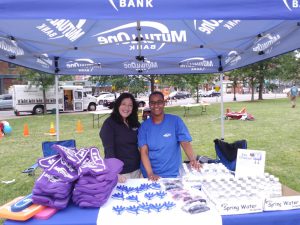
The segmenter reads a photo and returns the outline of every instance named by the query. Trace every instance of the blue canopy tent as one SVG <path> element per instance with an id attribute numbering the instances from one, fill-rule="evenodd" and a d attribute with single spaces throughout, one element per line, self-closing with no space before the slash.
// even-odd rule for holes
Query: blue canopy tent
<path id="1" fill-rule="evenodd" d="M 49 1 L 31 0 L 1 0 L 0 5 L 0 60 L 9 62 L 57 75 L 109 75 L 132 74 L 159 74 L 220 73 L 228 71 L 300 48 L 300 6 L 298 0 L 245 0 L 241 1 L 237 0 L 196 0 L 182 1 L 160 0 L 53 0 Z M 221 105 L 221 115 L 223 115 L 223 106 Z"/>

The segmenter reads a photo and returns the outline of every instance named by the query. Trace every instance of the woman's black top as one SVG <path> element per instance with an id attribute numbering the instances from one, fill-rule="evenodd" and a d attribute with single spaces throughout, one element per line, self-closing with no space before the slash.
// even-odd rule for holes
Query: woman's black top
<path id="1" fill-rule="evenodd" d="M 119 123 L 115 121 L 109 116 L 104 122 L 99 134 L 103 144 L 104 150 L 105 158 L 116 158 L 123 161 L 124 165 L 121 174 L 128 173 L 132 172 L 140 168 L 140 153 L 139 153 L 137 141 L 138 127 L 128 127 L 123 123 Z"/>

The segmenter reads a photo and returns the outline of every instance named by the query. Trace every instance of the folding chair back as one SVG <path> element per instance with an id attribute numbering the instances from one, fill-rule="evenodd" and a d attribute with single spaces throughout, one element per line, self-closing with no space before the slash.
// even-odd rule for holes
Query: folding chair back
<path id="1" fill-rule="evenodd" d="M 65 147 L 71 147 L 75 148 L 76 147 L 76 143 L 74 139 L 68 139 L 70 140 L 54 141 L 46 141 L 42 143 L 42 146 L 43 156 L 46 157 L 56 154 L 57 154 L 57 151 L 52 149 L 51 147 L 55 144 L 57 145 L 61 145 Z"/>
<path id="2" fill-rule="evenodd" d="M 42 148 L 43 156 L 46 157 L 56 154 L 58 153 L 55 150 L 51 149 L 51 146 L 55 144 L 60 145 L 67 147 L 71 147 L 75 148 L 76 147 L 76 143 L 74 139 L 68 139 L 70 140 L 54 141 L 46 141 L 42 143 Z M 22 173 L 26 173 L 30 176 L 34 176 L 36 168 L 38 167 L 38 164 L 36 163 L 31 166 L 23 171 L 22 172 Z"/>
<path id="3" fill-rule="evenodd" d="M 220 160 L 221 163 L 227 168 L 232 171 L 235 171 L 236 167 L 236 163 L 237 153 L 238 148 L 243 149 L 247 149 L 247 142 L 246 140 L 242 140 L 236 141 L 232 143 L 228 143 L 224 141 L 219 139 L 215 139 L 214 141 L 215 145 L 215 149 L 217 156 Z"/>

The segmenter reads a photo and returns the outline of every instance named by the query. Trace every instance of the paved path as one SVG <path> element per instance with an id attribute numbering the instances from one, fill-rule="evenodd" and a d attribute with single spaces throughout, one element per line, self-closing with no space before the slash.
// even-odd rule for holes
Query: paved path
<path id="1" fill-rule="evenodd" d="M 191 98 L 187 99 L 182 99 L 175 101 L 174 100 L 168 105 L 174 106 L 178 105 L 182 105 L 192 103 L 196 103 L 196 101 L 194 98 Z M 216 103 L 220 103 L 221 99 L 221 97 L 203 97 L 198 99 L 200 100 L 198 101 L 203 101 L 208 102 L 212 104 Z M 283 98 L 287 98 L 286 94 L 263 94 L 263 99 L 270 99 Z M 249 94 L 237 94 L 236 97 L 236 101 L 251 101 L 251 95 Z M 234 102 L 233 99 L 233 94 L 225 94 L 223 99 L 225 103 L 226 102 Z M 258 94 L 255 94 L 254 97 L 255 100 L 259 99 L 258 98 Z"/>

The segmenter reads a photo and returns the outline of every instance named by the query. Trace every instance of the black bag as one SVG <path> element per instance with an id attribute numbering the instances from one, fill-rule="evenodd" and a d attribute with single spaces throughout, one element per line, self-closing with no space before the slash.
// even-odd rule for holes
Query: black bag
<path id="1" fill-rule="evenodd" d="M 218 160 L 210 158 L 210 157 L 205 156 L 197 155 L 196 160 L 201 163 L 203 164 L 204 163 L 217 163 L 218 161 Z M 188 163 L 191 161 L 187 160 L 185 161 L 184 162 L 184 163 Z"/>
<path id="2" fill-rule="evenodd" d="M 245 149 L 247 148 L 247 141 L 245 140 L 239 140 L 232 143 L 228 143 L 224 141 L 219 139 L 214 139 L 215 147 L 219 149 L 227 160 L 231 162 L 235 160 L 236 160 L 237 156 L 237 152 L 238 148 Z"/>

